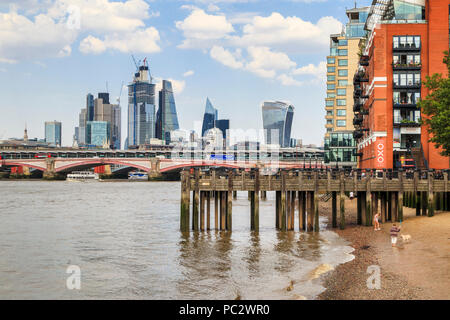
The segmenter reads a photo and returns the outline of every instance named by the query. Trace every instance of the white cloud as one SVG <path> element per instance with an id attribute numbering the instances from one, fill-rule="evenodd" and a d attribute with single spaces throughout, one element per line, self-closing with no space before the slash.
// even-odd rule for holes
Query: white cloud
<path id="1" fill-rule="evenodd" d="M 158 52 L 161 50 L 158 44 L 160 39 L 159 32 L 153 27 L 149 27 L 149 28 L 128 33 L 116 33 L 111 35 L 107 35 L 104 40 L 91 36 L 91 35 L 82 40 L 80 44 L 80 51 L 86 54 L 92 53 L 95 54 L 103 53 L 106 49 L 113 49 L 125 53 L 131 52 L 146 53 L 153 53 Z"/>
<path id="2" fill-rule="evenodd" d="M 71 54 L 73 43 L 81 36 L 85 37 L 80 44 L 80 50 L 84 53 L 100 54 L 111 48 L 123 52 L 142 52 L 146 53 L 157 52 L 161 50 L 158 43 L 160 39 L 159 32 L 153 27 L 146 27 L 144 20 L 160 14 L 149 12 L 149 6 L 145 0 L 129 0 L 122 2 L 107 0 L 59 0 L 42 2 L 38 13 L 26 11 L 25 15 L 17 13 L 17 8 L 26 8 L 26 4 L 33 3 L 35 0 L 23 0 L 16 6 L 12 6 L 8 13 L 0 13 L 0 63 L 15 63 L 22 60 L 38 60 L 46 58 L 67 56 Z"/>
<path id="3" fill-rule="evenodd" d="M 192 70 L 190 70 L 186 72 L 182 75 L 185 77 L 188 77 L 194 75 L 194 71 Z"/>
<path id="4" fill-rule="evenodd" d="M 294 78 L 290 76 L 285 74 L 282 74 L 277 77 L 277 78 L 281 83 L 282 85 L 289 86 L 299 86 L 303 85 L 303 83 L 299 81 L 294 79 Z"/>
<path id="5" fill-rule="evenodd" d="M 250 62 L 246 65 L 246 69 L 263 77 L 271 78 L 275 76 L 277 71 L 282 70 L 288 70 L 295 67 L 296 63 L 291 60 L 285 53 L 279 52 L 275 52 L 271 51 L 269 47 L 248 47 L 248 53 L 250 58 Z"/>
<path id="6" fill-rule="evenodd" d="M 255 16 L 250 23 L 244 25 L 242 36 L 237 37 L 233 37 L 232 44 L 236 46 L 267 46 L 293 52 L 299 52 L 315 50 L 327 47 L 329 43 L 329 34 L 341 31 L 343 25 L 339 21 L 332 17 L 323 17 L 315 24 L 294 16 L 292 17 L 284 17 L 280 14 L 275 12 L 267 17 Z"/>
<path id="7" fill-rule="evenodd" d="M 183 32 L 185 39 L 182 44 L 177 47 L 183 48 L 199 48 L 210 47 L 210 44 L 218 40 L 226 38 L 231 33 L 235 31 L 231 23 L 227 21 L 226 16 L 208 14 L 200 9 L 195 9 L 191 14 L 182 21 L 176 21 L 176 27 Z"/>
<path id="8" fill-rule="evenodd" d="M 238 69 L 243 68 L 244 64 L 240 61 L 238 61 L 238 59 L 240 55 L 240 51 L 236 51 L 234 54 L 231 52 L 219 46 L 214 46 L 210 51 L 210 56 L 215 60 L 223 64 L 224 65 L 234 69 Z"/>
<path id="9" fill-rule="evenodd" d="M 215 12 L 220 11 L 220 9 L 217 5 L 211 4 L 209 4 L 207 8 L 207 10 L 211 12 Z"/>
<path id="10" fill-rule="evenodd" d="M 307 65 L 294 70 L 291 74 L 298 75 L 310 75 L 314 76 L 318 78 L 323 78 L 326 74 L 326 62 L 325 61 L 321 62 L 317 65 L 317 66 L 313 64 L 309 64 Z"/>

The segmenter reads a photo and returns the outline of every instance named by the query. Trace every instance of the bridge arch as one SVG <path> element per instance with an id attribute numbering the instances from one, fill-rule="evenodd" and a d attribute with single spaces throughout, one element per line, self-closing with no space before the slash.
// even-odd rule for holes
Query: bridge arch
<path id="1" fill-rule="evenodd" d="M 26 167 L 38 170 L 43 172 L 47 169 L 44 167 L 42 167 L 35 164 L 26 163 L 14 162 L 9 161 L 5 161 L 3 164 L 4 167 Z"/>
<path id="2" fill-rule="evenodd" d="M 130 167 L 141 170 L 147 172 L 151 169 L 150 166 L 147 166 L 130 162 L 112 159 L 99 159 L 94 160 L 90 159 L 91 160 L 80 161 L 60 166 L 55 169 L 55 172 L 60 173 L 67 173 L 72 171 L 83 170 L 104 165 L 120 165 Z"/>

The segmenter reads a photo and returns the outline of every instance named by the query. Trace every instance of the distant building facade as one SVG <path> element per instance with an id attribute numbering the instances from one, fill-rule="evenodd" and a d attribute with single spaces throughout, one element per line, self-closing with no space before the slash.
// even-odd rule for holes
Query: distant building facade
<path id="1" fill-rule="evenodd" d="M 109 144 L 112 149 L 121 149 L 121 109 L 119 105 L 109 104 L 109 93 L 99 93 L 98 98 L 94 100 L 94 121 L 105 121 L 109 122 L 110 126 L 110 134 L 108 140 Z M 107 101 L 107 103 L 104 102 Z"/>
<path id="2" fill-rule="evenodd" d="M 179 125 L 175 101 L 171 82 L 167 80 L 162 80 L 162 88 L 159 92 L 159 107 L 156 118 L 156 137 L 164 142 L 164 144 L 169 144 L 171 141 L 171 132 L 179 129 Z"/>
<path id="3" fill-rule="evenodd" d="M 89 145 L 93 146 L 102 147 L 109 144 L 109 140 L 111 132 L 111 127 L 110 122 L 106 121 L 88 121 L 86 126 L 87 140 L 89 141 Z"/>
<path id="4" fill-rule="evenodd" d="M 217 119 L 218 121 L 218 111 L 212 104 L 208 97 L 207 97 L 204 116 L 203 118 L 202 129 L 202 137 L 204 137 L 207 131 L 213 128 L 214 128 L 214 124 Z"/>
<path id="5" fill-rule="evenodd" d="M 282 147 L 290 147 L 291 131 L 294 112 L 294 107 L 289 103 L 278 101 L 267 101 L 262 104 L 263 125 L 265 132 L 265 143 L 267 144 L 278 145 Z"/>
<path id="6" fill-rule="evenodd" d="M 62 127 L 61 122 L 55 121 L 47 121 L 49 122 L 45 122 L 45 142 L 48 144 L 57 146 L 61 146 L 61 135 Z"/>

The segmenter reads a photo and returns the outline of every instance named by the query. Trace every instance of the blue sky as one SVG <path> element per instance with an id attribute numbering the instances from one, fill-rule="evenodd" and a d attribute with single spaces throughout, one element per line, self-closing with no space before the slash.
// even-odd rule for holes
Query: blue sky
<path id="1" fill-rule="evenodd" d="M 0 138 L 21 137 L 26 122 L 30 137 L 44 138 L 44 121 L 57 120 L 63 123 L 63 145 L 70 145 L 80 109 L 85 106 L 85 94 L 106 91 L 106 81 L 114 101 L 119 95 L 121 84 L 130 82 L 135 68 L 131 58 L 132 53 L 139 59 L 147 57 L 154 80 L 172 79 L 180 125 L 184 129 L 195 128 L 195 121 L 201 121 L 207 95 L 218 110 L 220 118 L 229 118 L 232 129 L 258 129 L 262 127 L 261 102 L 265 100 L 288 100 L 296 107 L 292 136 L 303 139 L 304 143 L 321 144 L 324 132 L 325 60 L 328 50 L 328 34 L 341 32 L 341 23 L 346 23 L 345 8 L 354 7 L 354 0 L 196 0 L 190 1 L 160 0 L 125 0 L 121 1 L 103 0 L 1 0 L 0 6 Z M 126 92 L 124 88 L 121 99 L 123 124 L 122 139 L 126 137 Z M 357 6 L 370 5 L 370 0 L 359 0 Z"/>

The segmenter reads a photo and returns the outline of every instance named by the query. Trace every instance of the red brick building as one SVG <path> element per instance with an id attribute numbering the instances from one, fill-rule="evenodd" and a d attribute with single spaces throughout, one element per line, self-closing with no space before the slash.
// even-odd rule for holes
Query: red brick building
<path id="1" fill-rule="evenodd" d="M 358 143 L 359 168 L 389 169 L 402 167 L 408 159 L 412 159 L 418 168 L 427 168 L 442 169 L 449 168 L 449 158 L 440 155 L 440 150 L 435 148 L 434 144 L 429 142 L 429 134 L 426 127 L 420 125 L 420 111 L 416 105 L 421 98 L 428 96 L 428 91 L 421 83 L 428 76 L 438 72 L 448 77 L 448 70 L 443 61 L 444 51 L 449 50 L 449 40 L 450 0 L 374 0 L 366 25 L 368 36 L 361 44 L 361 54 L 360 67 L 355 75 L 354 108 L 355 115 L 354 122 L 357 129 L 353 134 Z"/>

